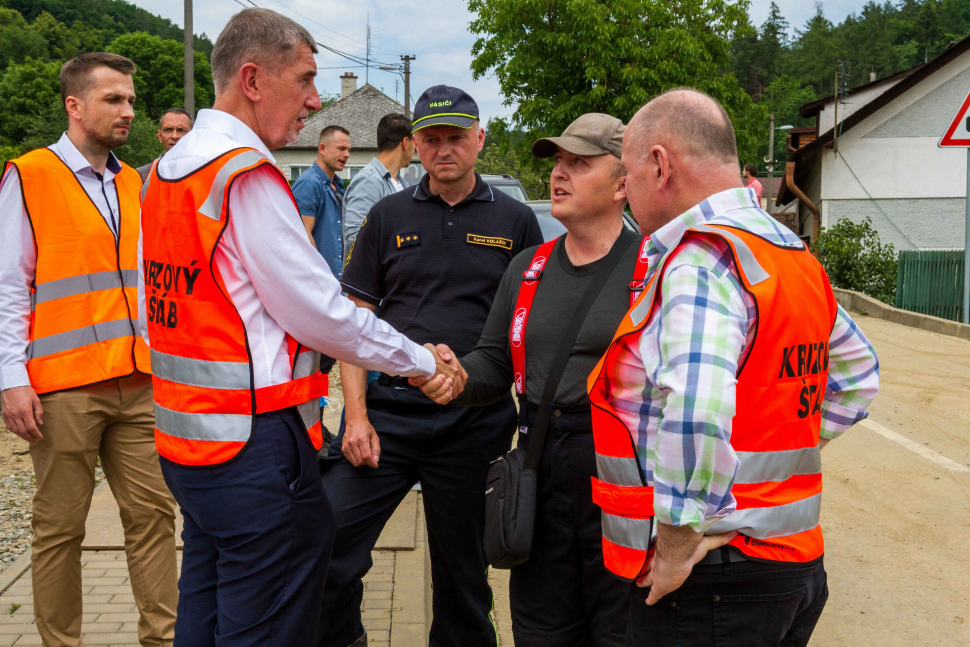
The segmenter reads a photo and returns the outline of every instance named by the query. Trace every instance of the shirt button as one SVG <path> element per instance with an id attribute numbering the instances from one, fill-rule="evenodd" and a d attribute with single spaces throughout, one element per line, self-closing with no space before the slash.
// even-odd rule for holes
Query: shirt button
<path id="1" fill-rule="evenodd" d="M 553 416 L 557 418 L 561 417 L 562 414 L 560 410 L 554 410 L 553 415 Z"/>
<path id="2" fill-rule="evenodd" d="M 714 602 L 720 602 L 721 599 L 720 596 L 714 596 Z"/>
<path id="3" fill-rule="evenodd" d="M 450 212 L 454 212 L 454 208 L 450 208 L 449 210 Z"/>
<path id="4" fill-rule="evenodd" d="M 453 226 L 453 222 L 451 221 L 447 222 L 448 226 Z"/>

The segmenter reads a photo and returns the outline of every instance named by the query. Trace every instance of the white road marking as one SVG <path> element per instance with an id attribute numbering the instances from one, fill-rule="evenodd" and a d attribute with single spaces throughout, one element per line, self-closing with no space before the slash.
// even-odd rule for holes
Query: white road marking
<path id="1" fill-rule="evenodd" d="M 907 438 L 867 418 L 859 423 L 861 425 L 872 431 L 937 464 L 946 469 L 957 472 L 970 472 L 970 468 L 954 461 Z"/>

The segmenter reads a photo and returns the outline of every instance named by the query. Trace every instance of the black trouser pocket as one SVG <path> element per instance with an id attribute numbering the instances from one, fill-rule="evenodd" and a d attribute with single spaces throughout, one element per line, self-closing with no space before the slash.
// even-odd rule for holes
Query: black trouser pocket
<path id="1" fill-rule="evenodd" d="M 778 647 L 789 632 L 800 611 L 804 606 L 809 595 L 808 587 L 804 586 L 790 592 L 743 595 L 715 595 L 713 599 L 714 613 L 714 644 L 718 647 Z"/>
<path id="2" fill-rule="evenodd" d="M 278 417 L 272 416 L 272 428 L 274 432 L 272 442 L 274 456 L 279 473 L 284 485 L 292 495 L 298 491 L 302 481 L 302 465 L 300 441 L 297 435 L 304 432 L 299 429 L 289 420 L 290 416 L 282 415 Z"/>

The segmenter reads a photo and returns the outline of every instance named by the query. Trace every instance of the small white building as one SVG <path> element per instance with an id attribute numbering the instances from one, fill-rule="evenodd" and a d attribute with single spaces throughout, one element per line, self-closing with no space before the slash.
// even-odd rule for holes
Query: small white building
<path id="1" fill-rule="evenodd" d="M 315 162 L 320 133 L 328 125 L 340 125 L 349 131 L 352 149 L 347 165 L 339 175 L 345 180 L 351 178 L 377 155 L 377 126 L 382 117 L 391 113 L 405 114 L 404 107 L 372 85 L 367 84 L 357 89 L 358 77 L 348 72 L 341 77 L 341 98 L 329 106 L 311 116 L 296 141 L 273 152 L 275 159 L 285 176 L 292 182 Z M 423 174 L 423 168 L 418 165 L 404 171 L 404 177 L 413 185 Z"/>
<path id="2" fill-rule="evenodd" d="M 814 235 L 817 224 L 827 228 L 844 217 L 859 223 L 868 215 L 884 243 L 892 243 L 897 250 L 964 248 L 967 153 L 964 149 L 942 149 L 937 144 L 970 90 L 970 37 L 952 45 L 946 52 L 925 64 L 849 92 L 846 102 L 839 101 L 837 124 L 834 96 L 802 106 L 802 116 L 816 116 L 816 138 L 789 154 L 786 177 L 776 203 L 780 206 L 800 197 L 798 209 L 801 236 Z M 815 211 L 821 220 L 816 224 Z"/>

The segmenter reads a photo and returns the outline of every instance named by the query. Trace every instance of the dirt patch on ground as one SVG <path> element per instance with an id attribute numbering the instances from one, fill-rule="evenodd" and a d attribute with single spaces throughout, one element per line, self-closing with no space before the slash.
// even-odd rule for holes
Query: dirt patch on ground
<path id="1" fill-rule="evenodd" d="M 0 420 L 0 571 L 6 568 L 29 547 L 31 536 L 31 521 L 32 499 L 35 488 L 34 473 L 28 451 L 28 443 L 7 430 L 5 424 Z"/>

